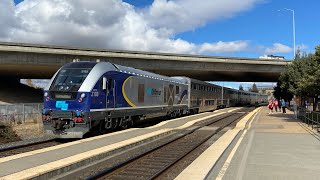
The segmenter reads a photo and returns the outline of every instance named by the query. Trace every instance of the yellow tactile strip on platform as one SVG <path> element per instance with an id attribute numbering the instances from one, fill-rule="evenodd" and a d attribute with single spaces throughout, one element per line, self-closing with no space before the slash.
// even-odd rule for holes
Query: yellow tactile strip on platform
<path id="1" fill-rule="evenodd" d="M 227 113 L 225 112 L 219 112 L 219 113 L 211 115 L 205 117 L 190 121 L 185 124 L 181 126 L 176 128 L 172 128 L 162 129 L 154 132 L 139 136 L 123 141 L 110 145 L 95 149 L 79 154 L 66 158 L 62 159 L 42 165 L 28 169 L 9 175 L 0 178 L 3 179 L 28 179 L 33 178 L 46 173 L 57 169 L 62 168 L 67 166 L 84 160 L 95 156 L 104 153 L 135 143 L 154 136 L 157 136 L 164 133 L 177 129 L 182 129 L 187 128 L 191 126 L 197 122 L 201 121 L 220 115 Z M 230 111 L 231 112 L 237 110 L 237 108 Z M 121 133 L 122 131 L 118 132 Z"/>
<path id="2" fill-rule="evenodd" d="M 229 130 L 222 136 L 211 146 L 194 161 L 182 172 L 174 179 L 179 180 L 183 180 L 204 179 L 210 171 L 212 167 L 216 164 L 220 157 L 240 131 L 244 129 L 245 128 L 247 123 L 250 119 L 256 112 L 260 110 L 260 108 L 258 108 L 251 112 L 239 121 L 234 129 Z"/>

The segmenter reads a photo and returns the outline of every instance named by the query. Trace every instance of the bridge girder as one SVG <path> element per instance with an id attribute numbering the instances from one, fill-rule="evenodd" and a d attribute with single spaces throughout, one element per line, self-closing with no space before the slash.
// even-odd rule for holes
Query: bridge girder
<path id="1" fill-rule="evenodd" d="M 94 61 L 99 60 L 136 68 L 149 71 L 168 76 L 185 76 L 206 81 L 222 81 L 275 82 L 289 61 L 277 60 L 271 60 L 248 58 L 217 57 L 211 56 L 203 56 L 174 54 L 147 52 L 125 51 L 98 49 L 89 49 L 40 45 L 9 43 L 0 43 L 0 76 L 19 78 L 49 79 L 63 64 L 74 61 L 72 59 L 78 59 L 81 61 Z"/>

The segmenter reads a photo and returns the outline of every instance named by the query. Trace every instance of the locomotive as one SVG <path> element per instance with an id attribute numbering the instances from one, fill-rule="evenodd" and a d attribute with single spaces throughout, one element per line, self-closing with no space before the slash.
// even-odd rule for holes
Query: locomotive
<path id="1" fill-rule="evenodd" d="M 235 90 L 193 79 L 186 77 L 168 77 L 149 72 L 114 64 L 107 62 L 74 62 L 66 64 L 59 69 L 52 78 L 47 86 L 44 90 L 44 108 L 42 112 L 42 116 L 44 127 L 47 133 L 54 134 L 61 138 L 82 138 L 86 133 L 93 132 L 104 132 L 108 130 L 119 128 L 128 128 L 134 124 L 150 118 L 163 116 L 178 117 L 184 115 L 208 111 L 231 106 L 261 103 L 267 101 L 267 96 L 261 94 Z"/>

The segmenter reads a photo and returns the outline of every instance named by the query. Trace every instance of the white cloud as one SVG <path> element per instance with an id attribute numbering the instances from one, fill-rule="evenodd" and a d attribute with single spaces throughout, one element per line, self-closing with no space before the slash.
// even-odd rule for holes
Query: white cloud
<path id="1" fill-rule="evenodd" d="M 235 52 L 244 51 L 248 49 L 249 45 L 247 41 L 238 41 L 224 42 L 220 41 L 216 43 L 205 43 L 200 46 L 199 52 L 202 53 L 219 53 L 223 52 L 226 53 L 231 52 Z"/>
<path id="2" fill-rule="evenodd" d="M 308 47 L 308 46 L 304 44 L 301 44 L 297 45 L 296 49 L 304 50 L 309 48 Z"/>
<path id="3" fill-rule="evenodd" d="M 0 3 L 0 37 L 4 37 L 5 38 L 10 36 L 10 33 L 12 29 L 16 26 L 14 14 L 14 7 L 15 9 L 14 2 L 11 0 L 2 0 Z"/>
<path id="4" fill-rule="evenodd" d="M 196 0 L 155 0 L 152 5 L 143 9 L 137 9 L 133 6 L 120 0 L 79 0 L 75 1 L 65 0 L 25 0 L 14 7 L 13 0 L 1 0 L 0 5 L 0 23 L 1 27 L 0 32 L 0 41 L 8 41 L 75 46 L 81 47 L 104 48 L 151 51 L 194 54 L 207 53 L 219 53 L 243 51 L 247 50 L 248 46 L 248 42 L 244 40 L 239 40 L 227 42 L 214 42 L 199 44 L 192 43 L 182 39 L 178 39 L 172 38 L 178 33 L 195 29 L 204 25 L 209 22 L 231 17 L 241 12 L 248 10 L 262 0 L 244 0 L 240 1 L 228 0 L 204 0 L 200 3 Z"/>
<path id="5" fill-rule="evenodd" d="M 283 44 L 279 43 L 274 43 L 272 47 L 266 48 L 265 53 L 269 54 L 282 53 L 287 53 L 292 52 L 292 48 Z"/>
<path id="6" fill-rule="evenodd" d="M 149 22 L 151 23 L 152 27 L 157 27 L 166 28 L 172 31 L 176 32 L 180 32 L 188 30 L 191 30 L 204 25 L 209 21 L 214 21 L 232 17 L 239 13 L 247 10 L 252 8 L 256 4 L 263 0 L 243 0 L 239 1 L 231 0 L 203 0 L 200 2 L 197 0 L 154 0 L 150 8 L 149 8 L 144 12 Z"/>

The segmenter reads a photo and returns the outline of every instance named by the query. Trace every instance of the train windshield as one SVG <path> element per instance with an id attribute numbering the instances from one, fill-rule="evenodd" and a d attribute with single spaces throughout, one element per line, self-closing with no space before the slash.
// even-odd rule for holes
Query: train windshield
<path id="1" fill-rule="evenodd" d="M 90 72 L 91 70 L 91 68 L 65 68 L 67 69 L 62 69 L 58 74 L 52 84 L 50 88 L 51 91 L 78 91 L 78 90 Z"/>

